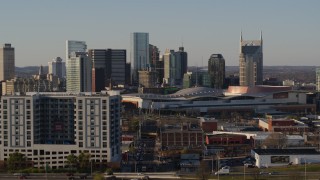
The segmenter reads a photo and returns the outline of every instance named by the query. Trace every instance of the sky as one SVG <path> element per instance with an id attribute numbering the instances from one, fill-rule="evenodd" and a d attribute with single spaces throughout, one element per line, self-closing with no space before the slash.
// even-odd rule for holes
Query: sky
<path id="1" fill-rule="evenodd" d="M 130 41 L 130 32 L 149 32 L 149 43 L 158 46 L 162 55 L 166 48 L 178 50 L 179 46 L 183 45 L 188 55 L 189 65 L 206 66 L 210 55 L 219 53 L 223 55 L 227 66 L 239 66 L 239 44 L 241 30 L 244 40 L 250 40 L 259 39 L 261 30 L 263 34 L 263 45 L 264 65 L 269 66 L 282 65 L 293 66 L 320 66 L 320 0 L 267 0 L 261 1 L 249 0 L 142 0 L 25 0 L 1 1 L 0 10 L 0 44 L 11 43 L 15 48 L 15 62 L 17 66 L 47 65 L 47 62 L 58 56 L 65 59 L 65 40 L 79 40 L 86 41 L 89 49 L 100 48 L 127 49 L 127 61 L 129 61 Z"/>

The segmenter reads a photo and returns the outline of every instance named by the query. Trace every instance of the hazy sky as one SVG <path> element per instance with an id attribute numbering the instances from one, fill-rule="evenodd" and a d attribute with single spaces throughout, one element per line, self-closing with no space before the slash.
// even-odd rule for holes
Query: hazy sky
<path id="1" fill-rule="evenodd" d="M 118 48 L 127 49 L 127 60 L 129 62 L 130 32 L 149 32 L 149 39 L 150 43 L 159 47 L 162 53 L 168 48 L 177 50 L 182 42 L 189 56 L 189 65 L 205 66 L 210 55 L 214 53 L 221 53 L 225 57 L 226 65 L 238 65 L 240 31 L 242 30 L 244 39 L 258 39 L 261 29 L 263 33 L 264 47 L 264 65 L 320 65 L 320 0 L 266 0 L 262 1 L 250 0 L 139 0 L 26 0 L 1 1 L 0 10 L 0 44 L 10 43 L 15 47 L 16 59 L 16 66 L 45 65 L 53 58 L 59 56 L 65 59 L 65 40 L 83 40 L 87 42 L 88 48 Z"/>

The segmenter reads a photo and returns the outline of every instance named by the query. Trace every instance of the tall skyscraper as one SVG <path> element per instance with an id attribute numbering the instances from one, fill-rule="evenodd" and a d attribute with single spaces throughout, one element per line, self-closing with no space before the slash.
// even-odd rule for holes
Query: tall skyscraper
<path id="1" fill-rule="evenodd" d="M 13 79 L 15 76 L 15 53 L 14 48 L 10 45 L 12 44 L 3 44 L 5 45 L 1 48 L 0 49 L 0 81 L 9 80 Z"/>
<path id="2" fill-rule="evenodd" d="M 104 90 L 107 85 L 109 80 L 110 80 L 111 74 L 111 62 L 107 60 L 107 53 L 106 49 L 89 49 L 88 52 L 88 54 L 90 58 L 92 61 L 92 91 L 95 92 L 99 92 L 102 90 Z"/>
<path id="3" fill-rule="evenodd" d="M 221 54 L 212 54 L 209 59 L 208 62 L 208 72 L 210 77 L 211 85 L 210 85 L 212 88 L 221 89 L 223 88 L 225 79 L 225 60 Z"/>
<path id="4" fill-rule="evenodd" d="M 72 52 L 86 52 L 87 48 L 86 42 L 84 41 L 68 40 L 66 42 L 66 60 L 68 60 Z"/>
<path id="5" fill-rule="evenodd" d="M 316 90 L 319 91 L 320 91 L 320 68 L 316 68 Z"/>
<path id="6" fill-rule="evenodd" d="M 126 50 L 124 49 L 107 49 L 108 60 L 112 61 L 111 62 L 111 79 L 113 84 L 120 85 L 120 84 L 123 85 L 125 84 L 125 73 L 126 67 L 125 69 L 126 63 Z"/>
<path id="7" fill-rule="evenodd" d="M 122 49 L 90 49 L 88 52 L 90 58 L 91 58 L 93 66 L 92 73 L 92 91 L 96 92 L 100 92 L 101 90 L 105 90 L 105 87 L 109 86 L 110 81 L 114 85 L 124 85 L 125 83 L 126 60 L 126 50 Z"/>
<path id="8" fill-rule="evenodd" d="M 136 32 L 131 34 L 131 43 L 130 60 L 132 68 L 132 82 L 137 82 L 138 80 L 138 71 L 142 70 L 146 70 L 150 65 L 149 54 L 149 35 L 148 33 Z"/>
<path id="9" fill-rule="evenodd" d="M 92 84 L 91 79 L 92 81 L 92 62 L 87 53 L 81 52 L 72 52 L 66 64 L 67 76 L 67 92 L 76 92 L 74 93 L 83 92 L 91 92 L 92 90 L 91 86 Z"/>
<path id="10" fill-rule="evenodd" d="M 66 74 L 66 67 L 65 62 L 62 62 L 62 58 L 58 57 L 54 58 L 53 61 L 49 62 L 48 63 L 48 68 L 49 74 L 52 74 L 59 77 L 60 78 L 65 78 Z"/>
<path id="11" fill-rule="evenodd" d="M 176 85 L 182 85 L 183 83 L 183 78 L 185 73 L 187 73 L 188 67 L 188 63 L 187 52 L 184 51 L 184 47 L 179 47 L 179 51 L 177 51 L 174 53 L 175 57 L 175 63 L 176 68 L 175 75 L 175 79 Z"/>
<path id="12" fill-rule="evenodd" d="M 174 86 L 175 84 L 176 66 L 174 51 L 175 50 L 171 50 L 167 49 L 166 50 L 163 56 L 164 66 L 164 83 L 170 85 L 170 86 Z"/>
<path id="13" fill-rule="evenodd" d="M 248 40 L 244 41 L 242 38 L 242 34 L 241 32 L 240 41 L 240 47 L 239 66 L 240 86 L 249 86 L 262 85 L 263 83 L 263 49 L 262 32 L 260 35 L 260 40 Z"/>

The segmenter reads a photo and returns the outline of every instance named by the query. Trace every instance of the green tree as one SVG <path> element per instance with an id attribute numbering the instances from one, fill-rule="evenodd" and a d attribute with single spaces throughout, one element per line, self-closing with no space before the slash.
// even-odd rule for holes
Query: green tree
<path id="1" fill-rule="evenodd" d="M 71 154 L 67 156 L 67 163 L 72 169 L 77 167 L 78 163 L 78 157 L 76 155 L 72 154 Z"/>
<path id="2" fill-rule="evenodd" d="M 90 170 L 90 161 L 91 155 L 88 153 L 83 153 L 83 152 L 78 156 L 79 170 L 82 172 L 90 172 L 87 170 Z"/>
<path id="3" fill-rule="evenodd" d="M 7 167 L 9 171 L 14 171 L 22 169 L 26 167 L 27 163 L 27 159 L 25 155 L 18 152 L 13 152 L 15 153 L 10 154 L 8 159 L 6 163 L 7 163 Z"/>

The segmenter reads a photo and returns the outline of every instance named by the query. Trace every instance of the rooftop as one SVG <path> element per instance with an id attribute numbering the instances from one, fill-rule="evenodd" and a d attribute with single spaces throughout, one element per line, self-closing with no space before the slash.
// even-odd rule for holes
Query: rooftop
<path id="1" fill-rule="evenodd" d="M 254 150 L 251 150 L 260 155 L 314 155 L 320 155 L 319 151 L 318 153 L 315 149 L 252 149 Z"/>

